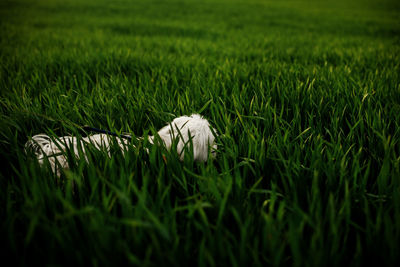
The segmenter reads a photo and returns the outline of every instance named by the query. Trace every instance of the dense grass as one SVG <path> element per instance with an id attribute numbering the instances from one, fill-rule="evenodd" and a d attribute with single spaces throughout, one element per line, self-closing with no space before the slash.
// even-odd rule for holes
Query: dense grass
<path id="1" fill-rule="evenodd" d="M 6 256 L 19 264 L 73 264 L 106 265 L 114 263 L 131 263 L 145 266 L 197 264 L 203 266 L 228 265 L 328 265 L 377 263 L 388 266 L 399 260 L 400 241 L 400 4 L 396 1 L 301 1 L 169 0 L 165 1 L 49 0 L 4 1 L 0 1 L 0 87 L 1 91 L 0 148 L 2 162 L 0 202 L 2 243 L 6 245 Z M 40 168 L 34 160 L 24 154 L 23 146 L 29 136 L 43 132 L 52 135 L 83 134 L 76 126 L 87 124 L 116 131 L 127 131 L 137 136 L 153 133 L 176 116 L 194 113 L 203 114 L 219 132 L 219 151 L 216 159 L 205 164 L 194 163 L 190 156 L 180 163 L 175 154 L 139 141 L 124 157 L 117 150 L 111 159 L 103 152 L 90 149 L 91 164 L 71 158 L 72 168 L 59 179 L 52 174 L 49 167 Z"/>

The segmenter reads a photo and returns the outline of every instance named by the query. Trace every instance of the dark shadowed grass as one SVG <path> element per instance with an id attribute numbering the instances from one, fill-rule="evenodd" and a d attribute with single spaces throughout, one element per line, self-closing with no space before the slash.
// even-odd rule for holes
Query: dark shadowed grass
<path id="1" fill-rule="evenodd" d="M 344 264 L 363 265 L 369 263 L 392 265 L 399 260 L 400 228 L 400 68 L 400 7 L 397 1 L 280 1 L 193 0 L 143 1 L 44 1 L 23 0 L 0 2 L 0 147 L 3 166 L 0 173 L 1 229 L 6 255 L 18 264 L 105 265 L 130 263 L 142 266 L 175 265 L 292 265 L 335 266 Z M 142 136 L 150 135 L 177 116 L 196 112 L 203 114 L 219 133 L 217 158 L 204 164 L 194 162 L 188 154 L 182 163 L 175 152 L 140 141 L 128 146 L 124 155 L 114 148 L 110 159 L 106 152 L 87 147 L 89 163 L 69 157 L 71 168 L 58 179 L 47 165 L 43 168 L 24 152 L 23 146 L 30 136 L 39 133 L 54 135 L 85 135 L 77 126 L 86 125 Z"/>

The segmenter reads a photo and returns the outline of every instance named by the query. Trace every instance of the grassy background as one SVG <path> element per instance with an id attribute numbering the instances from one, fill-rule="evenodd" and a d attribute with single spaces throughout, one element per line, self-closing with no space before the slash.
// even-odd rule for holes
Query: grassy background
<path id="1" fill-rule="evenodd" d="M 196 264 L 202 266 L 229 265 L 328 265 L 377 263 L 388 266 L 399 260 L 400 236 L 400 3 L 396 1 L 304 1 L 168 0 L 164 1 L 48 0 L 2 0 L 0 4 L 0 149 L 2 162 L 0 186 L 1 234 L 6 256 L 19 264 L 73 264 L 106 265 L 114 263 L 131 263 L 144 266 Z M 71 158 L 72 169 L 57 179 L 47 167 L 40 169 L 37 163 L 23 153 L 23 146 L 29 136 L 43 132 L 51 135 L 82 134 L 75 126 L 87 124 L 116 131 L 127 131 L 139 136 L 153 133 L 176 116 L 194 112 L 203 114 L 219 132 L 219 151 L 216 159 L 205 164 L 194 163 L 188 156 L 183 163 L 176 159 L 176 154 L 143 142 L 129 149 L 124 158 L 117 150 L 111 160 L 102 152 L 89 150 L 91 165 Z M 162 152 L 167 156 L 167 164 L 162 159 Z"/>

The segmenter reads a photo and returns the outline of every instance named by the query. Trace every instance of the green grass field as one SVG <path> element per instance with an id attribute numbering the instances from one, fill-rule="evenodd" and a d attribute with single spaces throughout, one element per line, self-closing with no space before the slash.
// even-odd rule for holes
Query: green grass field
<path id="1" fill-rule="evenodd" d="M 397 0 L 320 1 L 216 0 L 116 0 L 1 0 L 0 8 L 0 156 L 3 163 L 0 172 L 0 197 L 2 253 L 17 265 L 109 265 L 129 263 L 140 266 L 253 266 L 309 265 L 313 266 L 364 265 L 375 262 L 376 266 L 393 265 L 400 259 L 400 4 Z M 111 159 L 102 151 L 89 150 L 91 164 L 70 158 L 72 168 L 58 179 L 47 165 L 43 168 L 24 152 L 24 144 L 33 134 L 66 135 L 82 135 L 78 125 L 87 125 L 140 136 L 153 133 L 177 116 L 196 113 L 204 115 L 219 133 L 217 158 L 206 163 L 196 163 L 189 157 L 180 163 L 175 152 L 140 141 L 123 156 L 117 150 Z"/>

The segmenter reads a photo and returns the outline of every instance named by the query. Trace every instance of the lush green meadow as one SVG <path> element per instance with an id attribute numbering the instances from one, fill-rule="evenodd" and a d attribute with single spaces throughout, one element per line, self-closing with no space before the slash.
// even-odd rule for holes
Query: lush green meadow
<path id="1" fill-rule="evenodd" d="M 395 0 L 320 1 L 224 0 L 14 0 L 1 0 L 0 8 L 0 156 L 3 163 L 0 172 L 0 209 L 2 253 L 19 265 L 60 265 L 69 264 L 90 265 L 133 264 L 141 266 L 187 266 L 191 264 L 203 266 L 289 265 L 334 266 L 343 264 L 362 265 L 369 263 L 392 266 L 400 257 L 400 2 Z M 217 158 L 206 163 L 197 163 L 188 155 L 183 162 L 178 160 L 176 151 L 150 145 L 146 140 L 135 141 L 124 156 L 116 149 L 110 159 L 105 151 L 88 150 L 91 164 L 70 157 L 72 168 L 57 179 L 48 165 L 41 169 L 34 159 L 24 154 L 24 143 L 34 134 L 85 136 L 78 125 L 87 125 L 140 136 L 153 134 L 174 117 L 198 112 L 208 119 L 219 135 Z"/>

